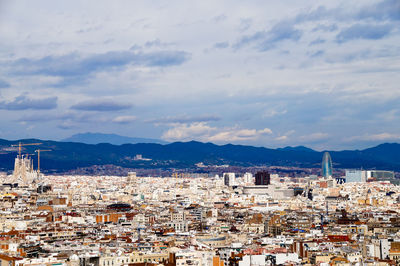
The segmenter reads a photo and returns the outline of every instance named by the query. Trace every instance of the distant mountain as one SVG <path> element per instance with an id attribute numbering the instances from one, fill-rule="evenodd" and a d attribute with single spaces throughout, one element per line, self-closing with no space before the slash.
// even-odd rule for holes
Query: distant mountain
<path id="1" fill-rule="evenodd" d="M 82 133 L 76 134 L 68 138 L 61 140 L 64 142 L 75 142 L 88 144 L 92 144 L 107 143 L 115 145 L 129 144 L 146 143 L 150 143 L 167 144 L 167 142 L 158 139 L 142 138 L 137 138 L 122 136 L 115 134 L 92 133 L 88 132 L 89 133 Z"/>
<path id="2" fill-rule="evenodd" d="M 298 146 L 294 147 L 289 146 L 282 148 L 278 148 L 278 150 L 294 151 L 315 152 L 314 150 L 304 146 Z"/>
<path id="3" fill-rule="evenodd" d="M 146 143 L 115 145 L 104 143 L 95 145 L 73 142 L 63 142 L 29 139 L 16 141 L 0 140 L 0 170 L 12 170 L 17 151 L 10 146 L 19 142 L 28 143 L 41 142 L 40 149 L 48 149 L 52 151 L 41 154 L 41 164 L 43 171 L 61 172 L 81 167 L 86 167 L 96 165 L 113 165 L 130 168 L 159 168 L 168 169 L 172 168 L 179 169 L 194 167 L 196 163 L 202 162 L 206 165 L 221 165 L 226 164 L 240 166 L 272 166 L 320 167 L 323 153 L 303 147 L 289 147 L 278 149 L 229 144 L 225 145 L 216 145 L 212 143 L 203 143 L 194 141 L 186 142 L 177 142 L 163 145 L 152 143 Z M 364 150 L 330 151 L 334 168 L 358 168 L 400 171 L 400 144 L 394 143 L 386 143 Z M 33 146 L 26 146 L 22 148 L 24 154 L 31 154 L 39 147 Z M 137 160 L 136 154 L 141 154 L 143 158 L 147 158 L 152 160 Z"/>

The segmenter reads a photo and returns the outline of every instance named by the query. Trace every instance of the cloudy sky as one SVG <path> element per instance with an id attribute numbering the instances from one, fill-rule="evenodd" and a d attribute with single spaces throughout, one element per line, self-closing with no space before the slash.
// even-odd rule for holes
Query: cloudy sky
<path id="1" fill-rule="evenodd" d="M 168 141 L 209 141 L 220 144 L 231 143 L 276 147 L 303 145 L 317 149 L 342 149 L 365 148 L 382 142 L 400 142 L 400 4 L 399 0 L 325 1 L 242 1 L 238 0 L 166 1 L 20 1 L 6 0 L 0 2 L 0 138 L 15 139 L 30 137 L 59 140 L 76 133 L 89 132 L 113 133 L 134 137 L 158 138 Z"/>

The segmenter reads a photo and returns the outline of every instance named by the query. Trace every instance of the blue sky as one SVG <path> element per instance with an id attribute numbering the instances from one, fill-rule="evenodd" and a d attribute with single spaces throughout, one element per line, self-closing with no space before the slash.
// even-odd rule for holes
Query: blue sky
<path id="1" fill-rule="evenodd" d="M 113 133 L 134 137 L 160 138 L 169 141 L 209 141 L 220 144 L 232 143 L 271 147 L 303 145 L 320 150 L 362 148 L 385 142 L 400 142 L 400 4 L 398 0 L 364 1 L 207 1 L 10 1 L 0 2 L 0 123 L 0 138 L 15 139 L 32 137 L 59 140 L 76 133 L 89 132 Z"/>

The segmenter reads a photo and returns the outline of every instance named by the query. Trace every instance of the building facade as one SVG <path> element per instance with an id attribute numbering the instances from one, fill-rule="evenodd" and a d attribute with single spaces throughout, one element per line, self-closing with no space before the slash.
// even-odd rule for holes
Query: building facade
<path id="1" fill-rule="evenodd" d="M 257 172 L 255 176 L 255 185 L 269 185 L 270 183 L 270 174 L 266 171 L 259 171 L 261 172 Z"/>

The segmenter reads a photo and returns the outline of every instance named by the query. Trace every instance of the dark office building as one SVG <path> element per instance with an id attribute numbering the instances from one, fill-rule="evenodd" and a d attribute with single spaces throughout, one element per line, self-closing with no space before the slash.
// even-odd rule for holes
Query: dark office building
<path id="1" fill-rule="evenodd" d="M 299 187 L 296 187 L 292 190 L 294 190 L 294 196 L 301 195 L 304 193 L 304 189 Z"/>
<path id="2" fill-rule="evenodd" d="M 269 185 L 270 183 L 270 174 L 266 171 L 260 171 L 262 172 L 257 172 L 255 175 L 255 185 Z"/>

